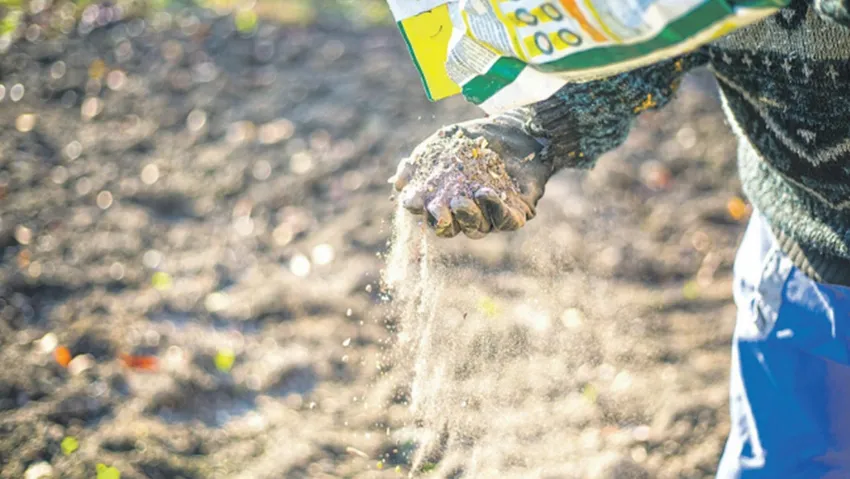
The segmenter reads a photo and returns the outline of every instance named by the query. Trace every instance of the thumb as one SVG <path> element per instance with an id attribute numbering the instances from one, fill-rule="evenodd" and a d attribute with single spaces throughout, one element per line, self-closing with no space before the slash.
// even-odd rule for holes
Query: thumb
<path id="1" fill-rule="evenodd" d="M 415 171 L 415 168 L 413 162 L 410 158 L 405 158 L 398 164 L 396 173 L 388 179 L 388 183 L 393 184 L 395 191 L 401 191 L 410 181 Z"/>

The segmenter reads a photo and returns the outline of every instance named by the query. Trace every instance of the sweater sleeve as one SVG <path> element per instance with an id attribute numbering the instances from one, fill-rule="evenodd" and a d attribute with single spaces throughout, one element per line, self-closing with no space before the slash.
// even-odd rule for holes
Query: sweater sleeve
<path id="1" fill-rule="evenodd" d="M 836 22 L 844 26 L 850 26 L 850 0 L 814 0 L 814 7 L 817 13 L 832 21 Z M 792 7 L 798 4 L 802 4 L 802 0 L 798 0 L 792 4 Z"/>
<path id="2" fill-rule="evenodd" d="M 521 114 L 525 117 L 524 126 L 527 132 L 544 143 L 543 160 L 552 163 L 555 171 L 566 168 L 592 169 L 600 155 L 617 147 L 625 141 L 634 119 L 642 112 L 660 108 L 668 103 L 676 91 L 683 76 L 690 70 L 707 62 L 706 55 L 700 51 L 600 80 L 566 85 L 548 99 L 523 109 Z"/>

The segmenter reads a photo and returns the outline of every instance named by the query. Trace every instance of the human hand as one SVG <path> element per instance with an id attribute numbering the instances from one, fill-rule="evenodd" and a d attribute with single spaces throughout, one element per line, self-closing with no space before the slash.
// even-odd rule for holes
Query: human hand
<path id="1" fill-rule="evenodd" d="M 416 147 L 411 156 L 400 163 L 396 174 L 390 181 L 399 193 L 403 206 L 412 213 L 423 216 L 439 237 L 452 237 L 461 232 L 471 238 L 480 238 L 491 232 L 517 230 L 535 216 L 537 202 L 543 195 L 545 184 L 552 173 L 552 166 L 538 159 L 543 146 L 539 141 L 525 133 L 517 122 L 509 118 L 497 118 L 471 121 L 443 128 Z"/>

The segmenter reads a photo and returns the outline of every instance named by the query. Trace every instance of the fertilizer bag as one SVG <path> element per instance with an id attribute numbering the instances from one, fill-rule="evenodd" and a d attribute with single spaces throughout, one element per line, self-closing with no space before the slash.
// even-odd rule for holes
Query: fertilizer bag
<path id="1" fill-rule="evenodd" d="M 491 114 L 544 100 L 568 82 L 583 82 L 607 77 L 679 55 L 770 15 L 788 4 L 789 0 L 389 0 L 390 7 L 421 76 L 428 98 L 437 100 L 460 93 L 468 100 Z"/>

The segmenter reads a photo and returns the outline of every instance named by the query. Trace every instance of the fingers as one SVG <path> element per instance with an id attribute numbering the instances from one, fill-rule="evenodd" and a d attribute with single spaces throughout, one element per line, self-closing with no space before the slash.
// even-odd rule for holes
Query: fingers
<path id="1" fill-rule="evenodd" d="M 403 207 L 413 214 L 418 215 L 423 215 L 425 212 L 425 190 L 409 188 L 402 192 L 400 200 Z"/>
<path id="2" fill-rule="evenodd" d="M 486 187 L 478 190 L 473 199 L 462 196 L 452 197 L 441 195 L 426 202 L 424 191 L 407 193 L 401 200 L 404 207 L 415 215 L 424 215 L 428 225 L 434 230 L 438 237 L 451 238 L 462 232 L 469 238 L 478 239 L 493 231 L 514 231 L 524 226 L 526 222 L 534 216 L 534 208 L 518 197 L 511 196 L 503 199 L 495 190 Z"/>
<path id="3" fill-rule="evenodd" d="M 409 183 L 415 171 L 414 162 L 409 158 L 404 158 L 399 164 L 396 172 L 388 181 L 393 185 L 395 190 L 399 192 Z"/>
<path id="4" fill-rule="evenodd" d="M 472 199 L 463 197 L 454 197 L 447 203 L 442 199 L 434 199 L 429 202 L 426 209 L 425 204 L 425 191 L 418 191 L 406 190 L 400 200 L 404 208 L 414 215 L 424 215 L 432 229 L 441 237 L 453 237 L 462 231 L 465 235 L 473 239 L 478 239 L 486 235 L 491 229 L 490 225 L 480 208 Z"/>
<path id="5" fill-rule="evenodd" d="M 485 236 L 491 229 L 490 224 L 477 204 L 472 199 L 464 197 L 456 197 L 450 201 L 450 208 L 455 219 L 463 233 L 468 237 L 472 239 L 479 239 Z"/>
<path id="6" fill-rule="evenodd" d="M 485 187 L 478 190 L 475 194 L 475 200 L 494 229 L 501 231 L 513 231 L 522 227 L 526 222 L 528 212 L 523 211 L 519 208 L 509 206 L 500 196 L 497 192 L 490 188 Z"/>
<path id="7" fill-rule="evenodd" d="M 536 216 L 536 208 L 532 204 L 533 202 L 525 195 L 522 194 L 508 199 L 508 204 L 519 212 L 526 222 Z"/>
<path id="8" fill-rule="evenodd" d="M 427 217 L 428 223 L 434 230 L 438 237 L 449 238 L 456 236 L 460 231 L 460 227 L 452 215 L 450 207 L 442 198 L 437 198 L 428 203 L 427 208 Z"/>
<path id="9" fill-rule="evenodd" d="M 526 215 L 527 219 L 533 219 L 536 215 L 536 204 L 542 195 L 542 189 L 538 186 L 536 182 L 529 181 L 524 184 L 518 184 L 519 194 L 516 202 L 516 207 L 522 210 Z"/>
<path id="10" fill-rule="evenodd" d="M 522 160 L 518 163 L 512 162 L 506 165 L 506 169 L 509 175 L 515 180 L 519 193 L 518 198 L 526 205 L 522 207 L 528 211 L 528 220 L 536 216 L 536 205 L 545 192 L 545 187 L 547 179 L 551 176 L 552 169 L 550 165 L 532 161 L 534 157 L 530 157 L 529 161 Z"/>

